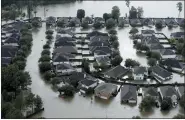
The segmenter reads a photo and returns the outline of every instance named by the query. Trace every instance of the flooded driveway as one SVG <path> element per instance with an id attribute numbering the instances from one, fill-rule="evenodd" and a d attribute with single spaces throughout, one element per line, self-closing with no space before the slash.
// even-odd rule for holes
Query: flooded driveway
<path id="1" fill-rule="evenodd" d="M 145 118 L 171 118 L 179 112 L 179 108 L 172 109 L 168 114 L 163 114 L 159 109 L 155 109 L 152 114 L 145 115 L 141 115 L 138 109 L 138 105 L 134 106 L 122 105 L 120 103 L 120 92 L 116 97 L 109 101 L 105 101 L 93 98 L 92 104 L 91 102 L 91 98 L 87 97 L 79 96 L 79 94 L 75 94 L 74 98 L 68 99 L 64 99 L 58 98 L 58 93 L 53 91 L 50 85 L 46 84 L 39 74 L 38 64 L 38 60 L 41 56 L 40 54 L 43 49 L 42 47 L 46 42 L 45 38 L 45 34 L 46 28 L 44 23 L 41 29 L 33 30 L 33 44 L 32 51 L 27 60 L 27 64 L 26 69 L 30 74 L 32 79 L 32 83 L 31 88 L 34 93 L 40 95 L 44 103 L 45 111 L 36 116 L 41 116 L 47 118 L 130 118 L 133 116 L 139 115 Z M 85 2 L 80 2 L 65 4 L 51 5 L 45 6 L 48 10 L 45 16 L 76 16 L 77 9 L 85 9 L 87 17 L 93 14 L 96 16 L 102 16 L 103 13 L 111 11 L 112 6 L 116 5 L 120 7 L 121 12 L 121 16 L 124 16 L 127 11 L 128 13 L 128 9 L 125 5 L 125 2 L 117 1 L 116 2 L 110 1 L 83 1 Z M 169 1 L 167 4 L 164 0 L 163 2 L 149 1 L 138 2 L 134 1 L 135 2 L 131 2 L 131 5 L 138 6 L 143 6 L 144 11 L 144 15 L 148 17 L 166 17 L 170 16 L 175 17 L 179 14 L 176 7 L 177 2 Z M 145 56 L 137 55 L 135 49 L 133 49 L 133 43 L 128 36 L 128 33 L 131 27 L 118 30 L 118 34 L 120 45 L 120 49 L 121 55 L 124 60 L 122 64 L 124 65 L 124 62 L 127 58 L 131 58 L 139 61 L 142 65 L 147 66 L 147 61 Z M 44 10 L 43 6 L 39 6 L 37 10 L 37 16 L 44 18 Z M 183 82 L 184 81 L 183 77 L 175 74 L 173 82 L 175 80 Z M 169 35 L 172 31 L 168 31 L 166 27 L 161 31 L 164 31 L 164 34 Z M 140 103 L 141 99 L 142 98 L 138 97 L 138 104 Z M 175 28 L 174 31 L 179 31 L 179 28 Z M 184 15 L 183 10 L 180 16 Z M 105 32 L 105 29 L 100 30 Z M 79 31 L 79 29 L 76 30 Z"/>

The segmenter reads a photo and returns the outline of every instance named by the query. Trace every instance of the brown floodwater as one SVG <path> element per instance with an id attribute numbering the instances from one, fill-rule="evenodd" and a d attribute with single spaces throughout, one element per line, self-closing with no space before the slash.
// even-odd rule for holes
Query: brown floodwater
<path id="1" fill-rule="evenodd" d="M 32 81 L 31 89 L 34 94 L 38 94 L 42 98 L 44 105 L 45 110 L 41 113 L 35 116 L 36 117 L 41 116 L 47 118 L 130 118 L 134 116 L 138 115 L 145 118 L 171 118 L 179 112 L 179 107 L 173 109 L 168 113 L 162 113 L 159 108 L 155 108 L 152 113 L 142 114 L 139 111 L 138 106 L 141 100 L 141 97 L 138 97 L 138 103 L 136 106 L 132 106 L 120 104 L 120 93 L 114 98 L 109 101 L 105 101 L 98 99 L 93 99 L 92 103 L 90 97 L 84 97 L 77 94 L 71 99 L 63 99 L 58 97 L 58 93 L 53 91 L 50 85 L 44 82 L 39 73 L 38 64 L 38 59 L 40 58 L 43 45 L 46 43 L 45 35 L 46 27 L 43 22 L 42 28 L 36 29 L 38 30 L 33 30 L 33 42 L 32 51 L 30 55 L 28 56 L 27 61 L 26 71 L 30 73 Z M 94 14 L 94 16 L 102 16 L 106 12 L 110 12 L 112 7 L 112 6 L 116 5 L 120 7 L 121 16 L 125 16 L 128 11 L 124 1 L 83 1 L 85 2 L 80 2 L 64 4 L 51 5 L 45 6 L 48 11 L 46 12 L 46 16 L 76 16 L 77 9 L 84 9 L 87 16 Z M 160 2 L 152 1 L 132 1 L 130 5 L 138 6 L 142 6 L 144 10 L 144 16 L 149 17 L 178 17 L 178 11 L 176 7 L 176 1 L 164 1 Z M 124 60 L 122 64 L 124 66 L 124 61 L 128 58 L 134 59 L 140 62 L 142 66 L 147 66 L 147 61 L 145 56 L 139 55 L 136 54 L 136 50 L 133 47 L 133 43 L 130 39 L 128 33 L 131 27 L 127 27 L 129 28 L 118 29 L 118 35 L 119 39 L 121 56 L 122 56 Z M 184 82 L 184 78 L 179 75 L 174 74 L 174 78 L 167 82 L 173 82 L 177 81 L 180 82 Z M 44 18 L 44 7 L 40 5 L 37 9 L 37 16 Z M 165 35 L 169 36 L 171 32 L 180 31 L 180 27 L 169 31 L 168 28 L 164 28 L 162 31 Z M 183 17 L 184 13 L 182 10 L 181 17 Z M 80 32 L 80 27 L 75 30 Z M 103 29 L 99 31 L 107 31 Z M 150 29 L 155 29 L 154 27 Z M 87 31 L 92 31 L 91 29 Z M 143 28 L 139 28 L 140 30 Z"/>

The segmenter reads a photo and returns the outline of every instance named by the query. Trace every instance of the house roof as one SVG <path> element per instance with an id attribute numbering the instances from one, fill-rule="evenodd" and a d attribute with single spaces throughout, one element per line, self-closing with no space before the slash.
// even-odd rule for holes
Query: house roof
<path id="1" fill-rule="evenodd" d="M 70 21 L 76 22 L 74 23 L 76 24 L 80 24 L 81 23 L 79 18 L 75 17 L 71 17 Z"/>
<path id="2" fill-rule="evenodd" d="M 153 68 L 152 66 L 152 72 L 153 72 L 164 78 L 169 77 L 173 74 L 172 73 L 167 71 L 167 70 L 164 69 L 158 66 L 154 66 Z"/>
<path id="3" fill-rule="evenodd" d="M 170 24 L 177 25 L 177 21 L 176 23 L 175 18 L 165 18 L 165 22 L 167 25 Z"/>
<path id="4" fill-rule="evenodd" d="M 56 41 L 55 44 L 55 46 L 74 46 L 76 45 L 72 42 L 68 41 Z"/>
<path id="5" fill-rule="evenodd" d="M 76 40 L 71 37 L 61 37 L 56 40 L 57 41 L 74 41 Z"/>
<path id="6" fill-rule="evenodd" d="M 1 57 L 14 57 L 18 49 L 18 48 L 13 46 L 7 45 L 5 46 L 4 44 L 1 48 Z"/>
<path id="7" fill-rule="evenodd" d="M 11 62 L 12 58 L 3 58 L 2 56 L 1 60 L 1 64 L 4 65 L 9 65 Z"/>
<path id="8" fill-rule="evenodd" d="M 77 48 L 72 46 L 61 46 L 63 47 L 59 47 L 54 49 L 54 53 L 66 52 L 67 53 L 77 53 Z"/>
<path id="9" fill-rule="evenodd" d="M 86 86 L 89 86 L 97 82 L 97 81 L 85 79 L 84 79 L 80 81 L 80 83 Z"/>
<path id="10" fill-rule="evenodd" d="M 141 33 L 144 34 L 154 34 L 155 32 L 156 31 L 152 30 L 146 29 L 148 30 L 141 30 Z"/>
<path id="11" fill-rule="evenodd" d="M 99 21 L 103 21 L 104 23 L 104 19 L 101 17 L 95 17 L 94 20 L 95 22 Z"/>
<path id="12" fill-rule="evenodd" d="M 96 61 L 99 63 L 103 64 L 107 64 L 110 63 L 110 58 L 106 56 L 99 56 L 101 57 L 96 57 Z"/>
<path id="13" fill-rule="evenodd" d="M 185 23 L 185 19 L 183 18 L 176 18 L 176 19 L 178 23 L 179 25 L 180 23 L 180 25 Z"/>
<path id="14" fill-rule="evenodd" d="M 172 35 L 170 36 L 177 37 L 184 37 L 185 33 L 183 32 L 175 32 L 170 34 Z"/>
<path id="15" fill-rule="evenodd" d="M 87 16 L 88 17 L 83 18 L 83 21 L 93 22 L 93 19 L 92 18 Z"/>
<path id="16" fill-rule="evenodd" d="M 169 49 L 161 49 L 160 52 L 160 54 L 165 55 L 175 55 L 175 52 L 173 50 Z"/>
<path id="17" fill-rule="evenodd" d="M 132 99 L 137 100 L 137 96 L 136 92 L 137 90 L 136 86 L 128 85 L 124 85 L 121 89 L 121 100 L 130 100 L 130 99 L 134 100 Z"/>
<path id="18" fill-rule="evenodd" d="M 130 19 L 130 24 L 139 24 L 137 23 L 141 24 L 141 19 Z"/>
<path id="19" fill-rule="evenodd" d="M 18 43 L 18 40 L 16 38 L 10 37 L 6 39 L 4 43 Z"/>
<path id="20" fill-rule="evenodd" d="M 72 36 L 76 34 L 69 29 L 58 28 L 57 31 L 58 33 L 63 34 L 68 34 Z"/>
<path id="21" fill-rule="evenodd" d="M 144 41 L 148 44 L 154 44 L 159 43 L 159 42 L 158 38 L 153 35 L 151 36 L 144 36 L 142 37 L 142 41 Z"/>
<path id="22" fill-rule="evenodd" d="M 94 53 L 98 55 L 107 55 L 107 53 L 103 51 L 99 50 L 95 50 Z"/>
<path id="23" fill-rule="evenodd" d="M 150 18 L 143 18 L 142 20 L 143 24 L 153 24 L 153 20 Z"/>
<path id="24" fill-rule="evenodd" d="M 133 69 L 133 73 L 137 75 L 140 74 L 145 74 L 143 73 L 147 72 L 147 68 L 146 67 L 142 67 L 138 66 Z"/>
<path id="25" fill-rule="evenodd" d="M 101 41 L 108 42 L 109 38 L 109 36 L 96 35 L 90 38 L 91 43 L 93 41 Z"/>
<path id="26" fill-rule="evenodd" d="M 173 95 L 177 95 L 178 97 L 178 94 L 176 90 L 175 91 L 175 87 L 171 86 L 163 86 L 158 88 L 161 90 L 161 95 L 162 93 L 163 97 L 172 97 Z"/>
<path id="27" fill-rule="evenodd" d="M 87 37 L 97 36 L 95 35 L 99 36 L 98 35 L 104 36 L 108 36 L 108 33 L 103 33 L 98 31 L 94 31 L 89 33 L 88 32 Z"/>
<path id="28" fill-rule="evenodd" d="M 182 69 L 182 65 L 180 64 L 178 60 L 174 59 L 166 59 L 162 61 L 163 64 L 170 67 L 178 68 Z"/>
<path id="29" fill-rule="evenodd" d="M 63 21 L 64 23 L 68 23 L 69 22 L 69 18 L 67 17 L 57 17 L 57 21 Z"/>
<path id="30" fill-rule="evenodd" d="M 147 87 L 144 91 L 144 96 L 150 96 L 154 97 L 159 96 L 157 89 L 158 88 L 150 87 L 148 89 Z"/>
<path id="31" fill-rule="evenodd" d="M 89 44 L 89 46 L 109 46 L 109 45 L 108 41 L 105 41 L 98 40 L 94 41 L 91 41 Z"/>
<path id="32" fill-rule="evenodd" d="M 93 46 L 89 47 L 90 51 L 93 52 L 97 50 L 100 50 L 106 53 L 111 53 L 113 51 L 109 48 L 111 47 L 103 46 L 104 47 L 98 46 Z"/>
<path id="33" fill-rule="evenodd" d="M 128 71 L 129 70 L 120 65 L 119 65 L 115 67 L 108 70 L 109 71 L 104 72 L 104 75 L 107 75 L 113 78 L 116 78 L 121 77 L 127 73 Z"/>
<path id="34" fill-rule="evenodd" d="M 74 69 L 71 65 L 64 63 L 60 64 L 59 63 L 56 67 L 57 70 L 61 70 Z"/>
<path id="35" fill-rule="evenodd" d="M 52 61 L 55 62 L 64 62 L 69 61 L 69 58 L 68 57 L 64 55 L 59 53 L 60 54 L 57 54 L 54 56 Z"/>
<path id="36" fill-rule="evenodd" d="M 180 86 L 178 87 L 180 94 L 181 92 L 181 95 L 185 94 L 185 87 L 184 86 Z"/>
<path id="37" fill-rule="evenodd" d="M 117 91 L 117 85 L 110 83 L 103 83 L 103 82 L 99 84 L 95 89 L 96 92 L 100 92 L 104 93 L 109 94 L 113 93 L 116 89 Z"/>
<path id="38" fill-rule="evenodd" d="M 74 72 L 68 77 L 72 80 L 74 80 L 79 81 L 85 78 L 85 74 L 81 72 Z"/>
<path id="39" fill-rule="evenodd" d="M 50 16 L 46 18 L 46 22 L 56 22 L 56 17 Z"/>
<path id="40" fill-rule="evenodd" d="M 164 49 L 164 46 L 163 46 L 159 43 L 155 44 L 151 44 L 150 47 L 151 50 L 159 50 Z"/>

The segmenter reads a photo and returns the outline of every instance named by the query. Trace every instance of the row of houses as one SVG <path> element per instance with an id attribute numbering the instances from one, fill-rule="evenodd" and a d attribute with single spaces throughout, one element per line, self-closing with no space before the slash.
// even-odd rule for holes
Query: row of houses
<path id="1" fill-rule="evenodd" d="M 181 18 L 148 18 L 134 19 L 130 19 L 123 17 L 119 17 L 118 19 L 118 23 L 122 23 L 123 22 L 125 27 L 129 26 L 129 24 L 132 26 L 152 26 L 156 24 L 157 23 L 161 23 L 163 27 L 168 26 L 176 27 L 179 26 L 183 26 L 185 22 L 185 19 Z M 82 21 L 76 17 L 55 17 L 49 16 L 51 17 L 47 17 L 46 22 L 49 25 L 54 25 L 59 22 L 62 22 L 64 27 L 68 27 L 70 22 L 76 23 L 75 24 L 77 28 L 78 27 L 81 25 L 81 22 L 87 22 L 88 24 L 92 24 L 98 22 L 102 24 L 103 27 L 105 23 L 105 20 L 101 17 L 88 17 L 88 16 L 82 19 Z"/>
<path id="2" fill-rule="evenodd" d="M 25 26 L 25 22 L 19 21 L 18 22 L 14 22 L 10 24 L 6 25 L 1 28 L 1 64 L 2 66 L 6 66 L 10 64 L 11 64 L 12 60 L 16 55 L 18 51 L 20 44 L 20 31 L 23 26 L 24 24 Z"/>

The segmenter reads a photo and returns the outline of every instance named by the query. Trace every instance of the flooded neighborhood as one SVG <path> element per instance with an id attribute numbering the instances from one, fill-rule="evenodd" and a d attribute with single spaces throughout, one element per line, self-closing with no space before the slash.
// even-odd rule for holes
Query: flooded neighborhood
<path id="1" fill-rule="evenodd" d="M 30 0 L 24 7 L 19 8 L 19 2 L 11 6 L 5 5 L 2 12 L 3 18 L 1 22 L 1 49 L 2 81 L 1 79 L 2 95 L 2 113 L 2 118 L 87 118 L 169 118 L 184 118 L 185 102 L 184 84 L 185 68 L 185 54 L 184 29 L 185 25 L 184 12 L 184 1 L 78 1 L 51 3 L 34 5 L 34 1 Z M 15 16 L 7 13 L 13 13 L 12 7 L 17 9 L 26 15 Z"/>

